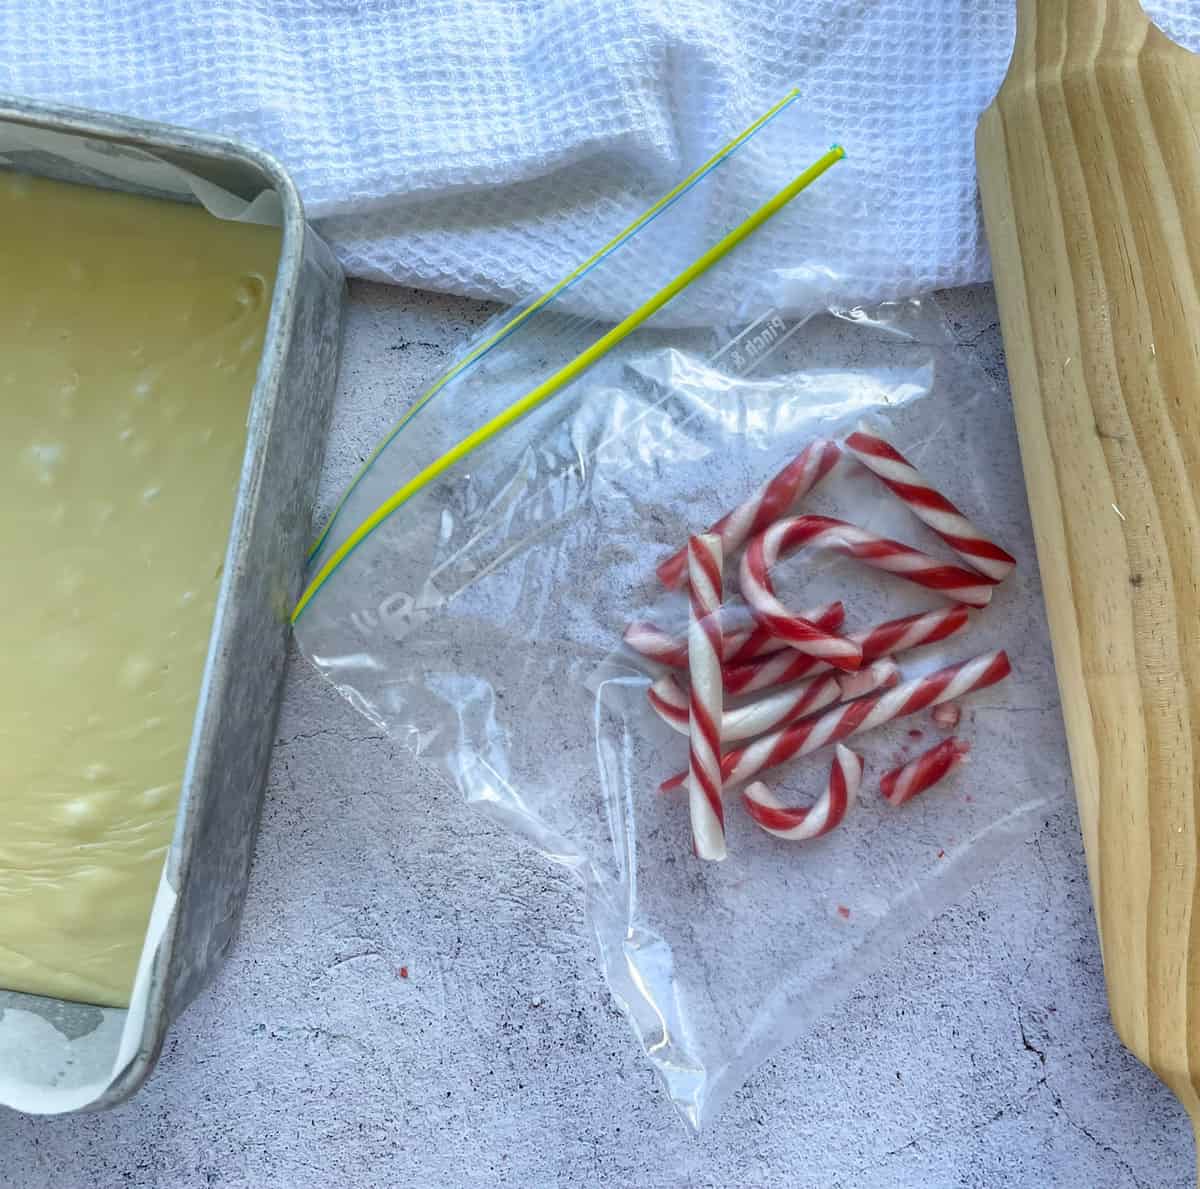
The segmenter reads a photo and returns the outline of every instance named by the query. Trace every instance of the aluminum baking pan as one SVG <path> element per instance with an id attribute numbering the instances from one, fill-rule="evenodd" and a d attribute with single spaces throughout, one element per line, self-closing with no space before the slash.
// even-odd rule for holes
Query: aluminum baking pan
<path id="1" fill-rule="evenodd" d="M 168 126 L 0 96 L 0 127 L 14 136 L 76 137 L 88 152 L 121 157 L 128 150 L 141 151 L 245 201 L 273 191 L 282 230 L 281 253 L 262 356 L 251 399 L 246 446 L 225 564 L 166 873 L 178 897 L 152 969 L 142 1044 L 90 1109 L 109 1107 L 132 1096 L 153 1069 L 169 1025 L 211 978 L 233 942 L 244 901 L 281 696 L 290 609 L 300 591 L 306 548 L 311 539 L 311 511 L 328 427 L 340 350 L 345 277 L 328 247 L 306 223 L 299 195 L 287 172 L 267 155 L 245 145 Z M 155 195 L 157 187 L 112 178 L 48 152 L 5 153 L 0 167 L 81 183 Z M 98 1027 L 99 1008 L 0 991 L 0 1015 L 11 1007 L 35 1013 L 68 1038 Z"/>

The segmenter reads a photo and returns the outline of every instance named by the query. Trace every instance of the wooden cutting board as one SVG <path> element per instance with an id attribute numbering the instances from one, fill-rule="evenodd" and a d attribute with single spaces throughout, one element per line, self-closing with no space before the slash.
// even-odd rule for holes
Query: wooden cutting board
<path id="1" fill-rule="evenodd" d="M 1024 464 L 1114 1024 L 1124 1043 L 1171 1087 L 1197 1123 L 1200 1113 L 1200 906 L 1198 887 L 1200 696 L 1200 60 L 1168 40 L 1133 0 L 1018 0 L 1018 37 L 1008 76 L 977 127 L 978 170 Z"/>

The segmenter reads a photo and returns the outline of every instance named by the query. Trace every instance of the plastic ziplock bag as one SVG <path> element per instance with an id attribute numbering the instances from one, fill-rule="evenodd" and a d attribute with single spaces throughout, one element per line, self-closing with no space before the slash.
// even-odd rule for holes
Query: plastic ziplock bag
<path id="1" fill-rule="evenodd" d="M 607 982 L 685 1119 L 699 1129 L 760 1062 L 811 1026 L 941 910 L 987 874 L 1030 829 L 1059 784 L 1021 744 L 1021 710 L 1037 703 L 1022 675 L 1028 633 L 1021 567 L 956 636 L 897 658 L 906 678 L 1003 646 L 1015 670 L 1005 682 L 967 698 L 958 733 L 972 745 L 972 762 L 939 787 L 896 810 L 876 794 L 882 773 L 943 737 L 925 713 L 851 740 L 868 766 L 861 801 L 838 829 L 815 841 L 788 844 L 761 831 L 727 793 L 728 860 L 706 864 L 693 858 L 686 797 L 660 795 L 658 782 L 686 766 L 687 742 L 650 712 L 645 693 L 658 668 L 621 645 L 629 622 L 648 619 L 675 633 L 686 626 L 686 598 L 658 585 L 654 566 L 760 486 L 816 436 L 841 437 L 865 417 L 1001 544 L 1016 533 L 991 430 L 1010 433 L 1008 409 L 988 380 L 953 345 L 934 306 L 909 303 L 800 323 L 768 312 L 737 335 L 651 331 L 386 520 L 323 588 L 298 623 L 299 643 L 321 672 L 361 711 L 441 769 L 469 801 L 578 873 Z M 805 554 L 777 568 L 777 590 L 789 607 L 843 600 L 850 630 L 941 604 L 937 595 L 837 556 Z M 834 515 L 954 562 L 954 556 L 869 474 L 845 457 L 803 502 L 803 510 Z M 806 805 L 825 786 L 829 749 L 767 774 L 782 799 Z M 429 411 L 453 434 L 473 426 L 479 415 L 448 399 Z M 726 564 L 726 596 L 736 601 L 736 565 Z"/>

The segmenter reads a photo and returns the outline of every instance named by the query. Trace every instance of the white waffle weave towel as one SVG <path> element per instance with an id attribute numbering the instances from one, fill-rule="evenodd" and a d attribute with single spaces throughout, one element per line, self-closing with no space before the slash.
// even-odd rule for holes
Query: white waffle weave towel
<path id="1" fill-rule="evenodd" d="M 855 193 L 871 217 L 830 224 L 817 241 L 798 247 L 806 265 L 830 270 L 837 301 L 881 299 L 987 278 L 988 266 L 978 211 L 973 156 L 974 123 L 1003 76 L 1013 37 L 1013 0 L 420 0 L 10 0 L 0 3 L 0 91 L 174 122 L 241 137 L 274 153 L 294 172 L 307 204 L 353 275 L 509 301 L 547 288 L 707 154 L 796 85 L 809 119 L 850 151 Z M 1147 0 L 1160 25 L 1188 48 L 1200 48 L 1200 5 L 1193 0 Z"/>

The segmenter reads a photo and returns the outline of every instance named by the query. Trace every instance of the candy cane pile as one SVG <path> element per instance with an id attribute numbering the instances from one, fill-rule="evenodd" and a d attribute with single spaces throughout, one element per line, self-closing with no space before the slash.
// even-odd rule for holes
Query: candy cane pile
<path id="1" fill-rule="evenodd" d="M 892 445 L 863 428 L 846 438 L 845 449 L 957 555 L 962 564 L 945 562 L 910 545 L 876 535 L 852 523 L 797 511 L 806 494 L 833 470 L 842 454 L 837 444 L 823 439 L 813 442 L 759 491 L 657 566 L 658 578 L 668 589 L 685 588 L 690 608 L 689 630 L 683 639 L 643 620 L 629 626 L 623 640 L 633 652 L 661 667 L 647 694 L 651 707 L 666 724 L 689 739 L 689 769 L 663 782 L 661 790 L 688 788 L 694 853 L 702 859 L 719 860 L 727 856 L 723 794 L 742 785 L 741 804 L 752 821 L 774 837 L 800 842 L 824 836 L 843 823 L 857 802 L 865 770 L 863 758 L 842 741 L 932 706 L 934 724 L 949 731 L 959 726 L 962 697 L 999 682 L 1012 671 L 1006 652 L 990 651 L 915 679 L 904 680 L 896 656 L 948 638 L 969 627 L 968 609 L 988 606 L 995 586 L 1011 573 L 1016 559 L 987 537 Z M 770 571 L 784 557 L 803 549 L 835 551 L 936 593 L 948 604 L 844 634 L 845 608 L 842 601 L 797 612 L 778 599 Z M 969 744 L 953 736 L 881 777 L 880 793 L 889 806 L 901 806 L 949 775 L 967 758 Z M 765 771 L 830 746 L 835 750 L 825 787 L 811 805 L 788 807 L 757 777 Z M 743 602 L 727 602 L 735 572 Z"/>

